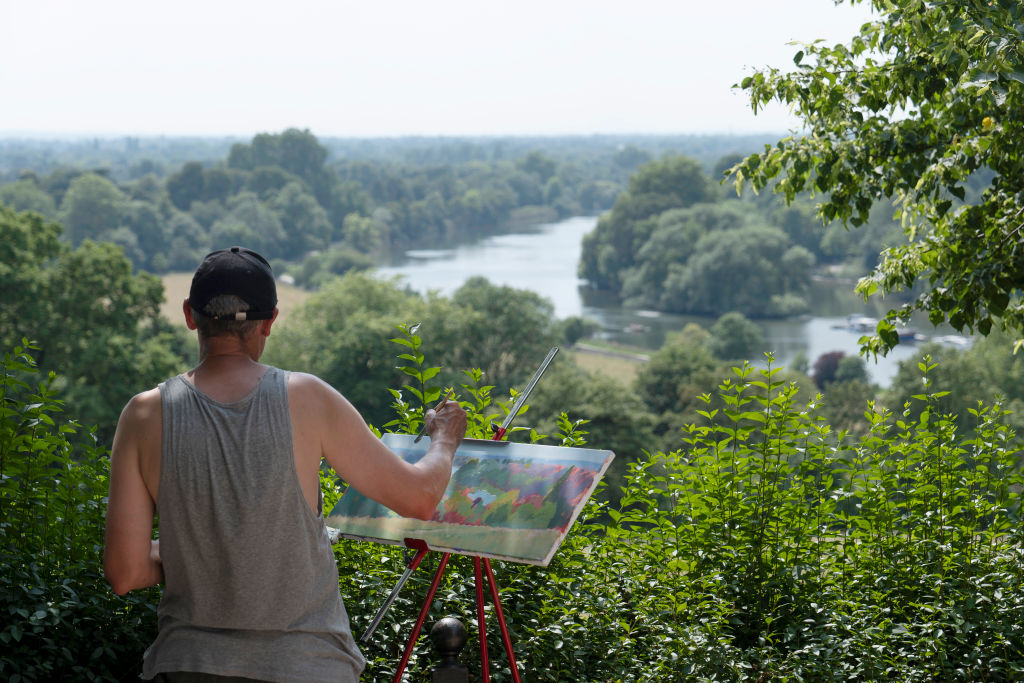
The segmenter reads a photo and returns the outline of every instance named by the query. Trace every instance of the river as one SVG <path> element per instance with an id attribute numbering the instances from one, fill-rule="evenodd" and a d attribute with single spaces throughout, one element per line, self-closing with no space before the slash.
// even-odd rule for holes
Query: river
<path id="1" fill-rule="evenodd" d="M 535 226 L 529 231 L 490 237 L 476 243 L 445 249 L 407 251 L 391 264 L 376 270 L 381 277 L 401 276 L 404 282 L 421 293 L 430 289 L 449 296 L 471 276 L 484 276 L 492 283 L 534 291 L 551 300 L 558 318 L 580 315 L 599 321 L 604 339 L 652 350 L 659 349 L 668 334 L 681 329 L 689 322 L 696 322 L 709 329 L 715 319 L 622 308 L 618 303 L 590 289 L 576 276 L 583 236 L 595 227 L 596 217 L 574 217 L 560 222 Z M 823 353 L 838 351 L 857 356 L 859 332 L 850 330 L 846 316 L 853 314 L 879 316 L 885 311 L 873 301 L 870 306 L 852 292 L 852 285 L 820 280 L 812 289 L 811 315 L 783 319 L 755 320 L 763 332 L 767 350 L 773 351 L 779 364 L 786 365 L 802 352 L 811 365 Z M 871 380 L 882 387 L 890 385 L 901 361 L 920 356 L 919 343 L 903 342 L 884 358 L 865 360 Z M 926 321 L 915 328 L 925 339 L 951 335 L 951 330 L 933 328 Z"/>

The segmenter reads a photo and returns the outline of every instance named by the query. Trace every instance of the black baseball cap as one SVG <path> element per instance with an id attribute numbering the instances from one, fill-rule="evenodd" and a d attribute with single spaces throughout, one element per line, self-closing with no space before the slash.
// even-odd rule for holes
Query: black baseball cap
<path id="1" fill-rule="evenodd" d="M 257 320 L 270 319 L 277 304 L 276 284 L 272 270 L 267 260 L 253 250 L 235 246 L 212 252 L 206 256 L 195 272 L 189 292 L 189 303 L 192 308 L 215 319 L 240 320 Z M 206 312 L 206 307 L 212 299 L 220 295 L 235 295 L 248 304 L 250 310 L 222 315 L 211 315 Z"/>

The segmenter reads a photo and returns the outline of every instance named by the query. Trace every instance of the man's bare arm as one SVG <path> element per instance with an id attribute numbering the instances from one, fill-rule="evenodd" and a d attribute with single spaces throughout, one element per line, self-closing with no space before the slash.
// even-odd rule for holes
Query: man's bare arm
<path id="1" fill-rule="evenodd" d="M 163 580 L 162 566 L 159 557 L 159 543 L 152 540 L 155 501 L 143 478 L 141 460 L 143 444 L 160 443 L 161 433 L 160 399 L 158 389 L 135 396 L 122 411 L 115 434 L 111 455 L 110 491 L 106 516 L 106 538 L 104 550 L 104 571 L 106 579 L 116 593 L 122 595 L 132 590 L 155 585 Z"/>
<path id="2" fill-rule="evenodd" d="M 415 464 L 408 463 L 390 450 L 374 435 L 356 409 L 334 389 L 314 376 L 292 373 L 296 391 L 289 393 L 299 404 L 292 406 L 293 414 L 304 415 L 303 421 L 316 414 L 315 425 L 320 434 L 320 450 L 328 462 L 342 478 L 363 494 L 404 516 L 427 519 L 431 517 L 449 483 L 454 453 L 464 437 L 466 426 L 466 412 L 453 400 L 438 411 L 430 411 L 427 416 L 430 445 L 425 455 Z"/>

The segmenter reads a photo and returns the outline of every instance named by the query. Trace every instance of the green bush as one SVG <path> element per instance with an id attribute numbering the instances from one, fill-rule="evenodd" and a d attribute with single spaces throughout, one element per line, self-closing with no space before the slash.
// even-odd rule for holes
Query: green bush
<path id="1" fill-rule="evenodd" d="M 1024 551 L 1022 547 L 1020 450 L 1001 405 L 977 405 L 970 428 L 935 410 L 944 392 L 930 392 L 931 361 L 921 363 L 925 388 L 898 415 L 866 405 L 864 435 L 836 432 L 821 415 L 820 397 L 801 406 L 796 385 L 783 382 L 778 368 L 735 368 L 735 375 L 701 398 L 700 422 L 684 429 L 679 448 L 630 465 L 620 502 L 612 508 L 595 495 L 548 567 L 493 563 L 520 669 L 527 681 L 937 681 L 1020 680 L 1024 675 Z M 154 630 L 156 589 L 118 598 L 106 587 L 99 572 L 107 466 L 102 448 L 75 450 L 65 439 L 78 425 L 58 422 L 59 404 L 49 387 L 52 377 L 33 387 L 30 345 L 5 355 L 0 399 L 0 562 L 0 675 L 16 680 L 116 680 L 134 677 Z M 361 635 L 404 569 L 403 549 L 347 540 L 334 546 L 355 636 Z M 439 559 L 433 553 L 414 574 L 363 651 L 369 662 L 364 681 L 391 678 Z M 417 433 L 425 410 L 442 394 L 413 327 L 400 328 L 401 361 L 410 385 L 392 394 L 397 418 L 385 429 Z M 462 659 L 479 678 L 472 560 L 455 556 L 426 618 L 426 629 L 447 613 L 461 617 L 471 634 Z M 485 439 L 511 402 L 494 398 L 479 372 L 468 372 L 457 396 L 470 415 L 471 436 Z M 490 600 L 486 601 L 492 681 L 512 680 Z M 436 657 L 426 636 L 418 639 L 406 680 L 427 680 Z M 583 444 L 585 426 L 562 415 L 556 437 L 566 444 Z M 325 505 L 331 507 L 342 492 L 338 480 L 324 472 Z M 538 440 L 542 436 L 524 426 L 514 437 Z"/>
<path id="2" fill-rule="evenodd" d="M 3 357 L 0 379 L 0 538 L 0 675 L 9 681 L 119 680 L 137 675 L 142 651 L 155 634 L 156 591 L 140 591 L 122 600 L 111 591 L 103 579 L 101 565 L 109 463 L 105 449 L 95 446 L 73 446 L 67 439 L 82 429 L 76 423 L 59 418 L 62 408 L 51 387 L 54 374 L 32 385 L 38 372 L 32 353 L 38 348 L 26 341 Z"/>
<path id="3" fill-rule="evenodd" d="M 593 500 L 547 569 L 495 562 L 504 609 L 525 681 L 688 681 L 692 680 L 927 681 L 1019 680 L 1024 674 L 1024 552 L 1021 548 L 1019 449 L 998 405 L 974 409 L 976 425 L 969 431 L 931 409 L 942 393 L 917 395 L 925 410 L 909 406 L 898 416 L 867 406 L 868 433 L 855 438 L 833 431 L 820 415 L 820 404 L 796 405 L 797 386 L 780 381 L 778 368 L 735 368 L 736 377 L 720 384 L 715 402 L 705 394 L 704 423 L 685 429 L 680 450 L 657 454 L 631 468 L 620 505 L 613 510 Z M 402 569 L 398 551 L 348 541 L 338 549 L 355 630 L 364 628 Z M 433 571 L 420 568 L 366 649 L 369 681 L 391 677 Z M 471 635 L 462 660 L 478 675 L 472 569 L 464 558 L 447 575 L 425 625 L 449 613 L 462 617 Z M 487 609 L 493 681 L 511 681 L 491 606 Z M 425 638 L 420 638 L 408 680 L 424 680 L 434 657 Z M 926 389 L 931 365 L 922 363 Z"/>

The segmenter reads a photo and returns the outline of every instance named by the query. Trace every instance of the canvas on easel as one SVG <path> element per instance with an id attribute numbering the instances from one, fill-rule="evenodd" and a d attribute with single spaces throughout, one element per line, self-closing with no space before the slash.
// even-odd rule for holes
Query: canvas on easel
<path id="1" fill-rule="evenodd" d="M 424 541 L 431 550 L 546 566 L 549 562 L 614 457 L 612 451 L 498 441 L 466 439 L 455 453 L 452 478 L 431 520 L 426 521 L 402 517 L 351 488 L 347 490 L 325 520 L 344 537 L 400 545 L 410 538 Z M 385 434 L 381 440 L 407 462 L 416 462 L 427 450 L 427 441 L 416 443 L 413 435 Z"/>

